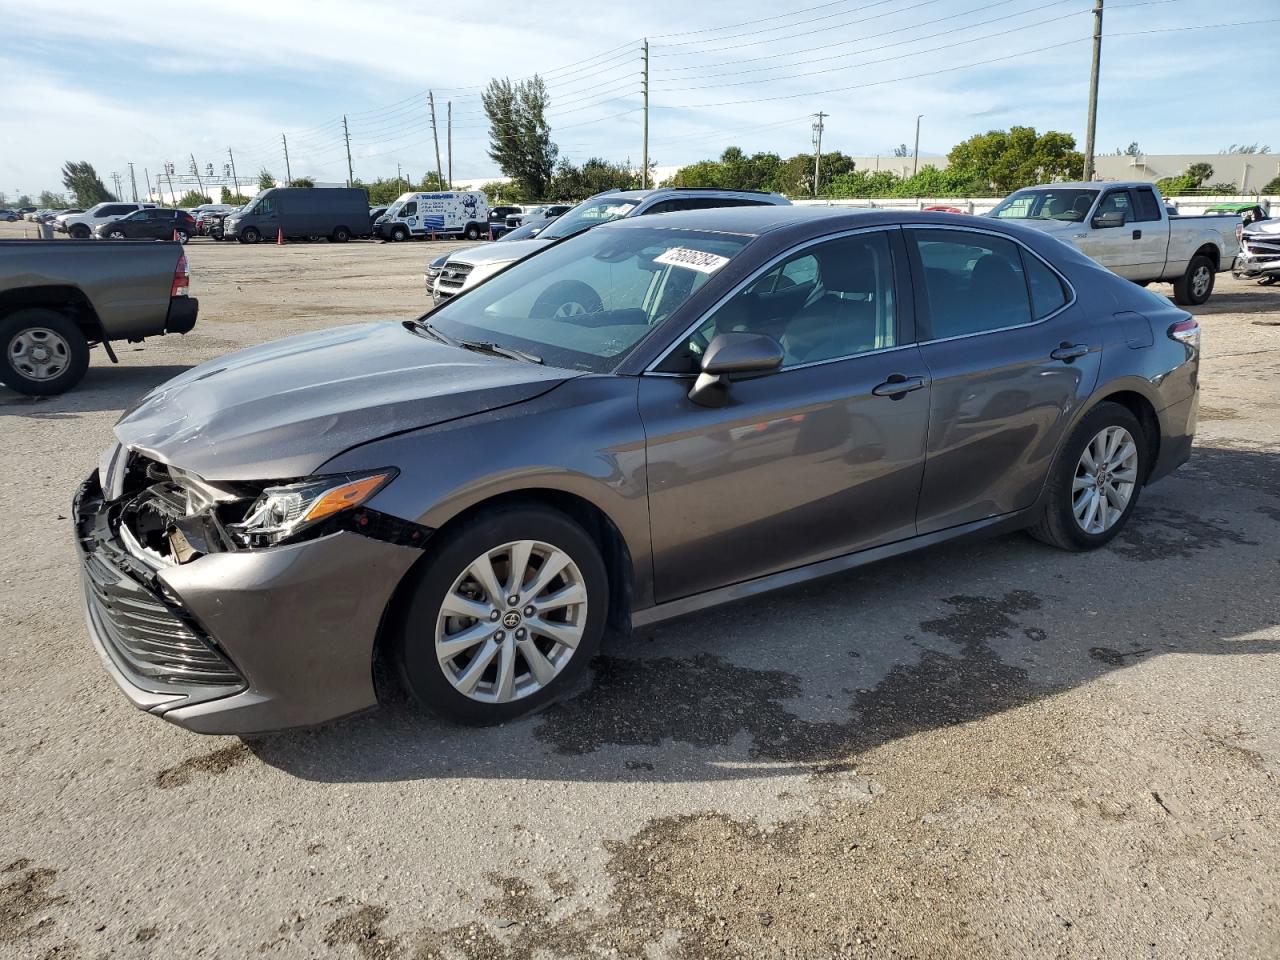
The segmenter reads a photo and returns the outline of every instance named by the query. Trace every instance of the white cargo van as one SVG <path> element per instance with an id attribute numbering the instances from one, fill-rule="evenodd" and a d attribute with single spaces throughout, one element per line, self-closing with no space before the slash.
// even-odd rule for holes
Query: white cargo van
<path id="1" fill-rule="evenodd" d="M 478 240 L 489 235 L 488 219 L 489 211 L 486 195 L 480 191 L 451 192 L 410 192 L 401 195 L 378 220 L 375 226 L 375 234 L 384 240 L 401 241 L 416 237 L 464 237 L 470 240 Z"/>

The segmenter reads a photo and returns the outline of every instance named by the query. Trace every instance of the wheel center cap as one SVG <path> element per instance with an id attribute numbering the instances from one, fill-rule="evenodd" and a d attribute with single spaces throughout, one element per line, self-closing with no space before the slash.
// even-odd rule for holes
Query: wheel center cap
<path id="1" fill-rule="evenodd" d="M 37 346 L 32 349 L 32 359 L 38 362 L 46 362 L 49 358 L 49 352 L 47 347 L 41 346 Z"/>
<path id="2" fill-rule="evenodd" d="M 503 625 L 509 629 L 513 629 L 520 625 L 522 619 L 520 613 L 514 610 L 510 610 L 503 616 L 502 621 Z"/>

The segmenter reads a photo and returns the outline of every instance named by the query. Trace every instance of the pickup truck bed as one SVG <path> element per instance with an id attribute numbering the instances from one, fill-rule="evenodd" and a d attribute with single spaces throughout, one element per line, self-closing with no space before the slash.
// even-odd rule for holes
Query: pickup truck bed
<path id="1" fill-rule="evenodd" d="M 189 277 L 187 260 L 179 243 L 146 241 L 132 242 L 0 240 L 0 382 L 19 392 L 34 395 L 58 394 L 71 388 L 85 375 L 91 346 L 101 344 L 114 363 L 111 340 L 139 342 L 149 336 L 189 332 L 197 321 L 198 301 L 187 296 Z"/>

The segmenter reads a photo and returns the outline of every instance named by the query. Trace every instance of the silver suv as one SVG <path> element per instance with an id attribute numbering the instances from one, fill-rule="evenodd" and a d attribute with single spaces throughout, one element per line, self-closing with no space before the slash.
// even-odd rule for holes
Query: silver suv
<path id="1" fill-rule="evenodd" d="M 789 205 L 789 201 L 779 194 L 749 191 L 696 188 L 660 188 L 647 190 L 610 191 L 591 197 L 566 212 L 536 238 L 480 246 L 459 251 L 451 255 L 438 272 L 428 270 L 423 276 L 434 303 L 438 304 L 468 289 L 514 262 L 545 247 L 555 241 L 612 220 L 643 215 L 735 206 Z"/>

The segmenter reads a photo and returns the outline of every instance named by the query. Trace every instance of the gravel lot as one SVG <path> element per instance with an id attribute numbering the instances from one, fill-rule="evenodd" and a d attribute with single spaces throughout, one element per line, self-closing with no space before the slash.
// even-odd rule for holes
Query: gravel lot
<path id="1" fill-rule="evenodd" d="M 415 314 L 425 305 L 421 267 L 439 245 L 295 244 L 254 248 L 195 240 L 188 248 L 201 317 L 193 334 L 122 347 L 117 368 L 96 351 L 87 380 L 72 394 L 35 403 L 0 386 L 0 934 L 0 956 L 65 958 L 180 956 L 405 958 L 667 957 L 1258 958 L 1280 956 L 1280 599 L 1280 291 L 1221 278 L 1205 309 L 1201 429 L 1193 461 L 1145 494 L 1132 524 L 1110 548 L 1085 556 L 1056 552 L 1021 535 L 944 547 L 637 633 L 598 659 L 594 687 L 540 715 L 501 728 L 464 731 L 418 717 L 402 704 L 315 730 L 243 740 L 194 736 L 132 708 L 100 667 L 82 623 L 68 503 L 127 402 L 186 367 L 238 347 L 317 327 Z M 0 224 L 0 236 L 21 236 L 23 226 Z"/>

